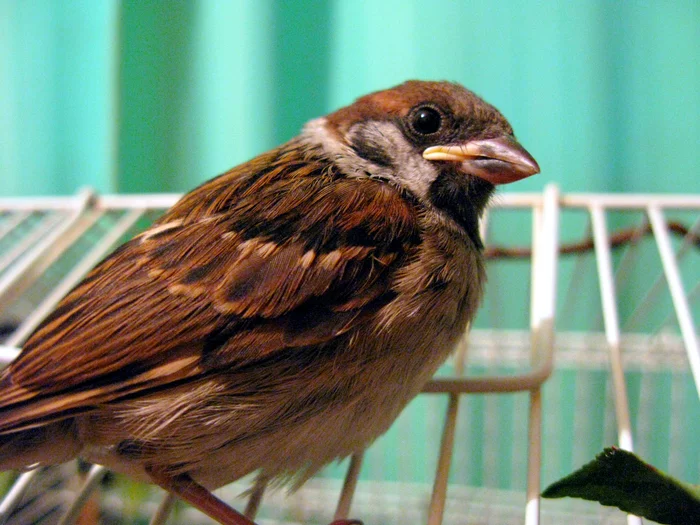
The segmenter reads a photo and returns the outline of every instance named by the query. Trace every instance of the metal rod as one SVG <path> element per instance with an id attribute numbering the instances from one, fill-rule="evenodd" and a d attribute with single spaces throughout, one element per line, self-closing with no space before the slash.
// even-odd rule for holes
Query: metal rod
<path id="1" fill-rule="evenodd" d="M 338 520 L 347 518 L 349 514 L 356 487 L 358 481 L 364 455 L 364 451 L 352 455 L 336 509 L 333 520 Z"/>
<path id="2" fill-rule="evenodd" d="M 428 513 L 428 525 L 438 525 L 442 524 L 449 478 L 449 474 L 453 451 L 457 417 L 459 406 L 459 394 L 450 394 L 445 418 L 437 466 Z"/>
<path id="3" fill-rule="evenodd" d="M 108 232 L 100 241 L 96 243 L 86 256 L 81 259 L 51 292 L 31 313 L 10 336 L 5 343 L 11 346 L 20 346 L 50 313 L 58 303 L 83 277 L 89 270 L 93 268 L 136 222 L 144 213 L 144 209 L 134 209 L 122 217 Z"/>
<path id="4" fill-rule="evenodd" d="M 434 378 L 425 385 L 421 391 L 425 393 L 508 393 L 532 390 L 543 384 L 551 374 L 553 365 L 553 352 L 545 349 L 546 353 L 542 356 L 540 365 L 528 373 L 509 376 L 476 377 L 454 378 Z"/>
<path id="5" fill-rule="evenodd" d="M 560 319 L 566 320 L 571 318 L 575 313 L 573 309 L 577 302 L 576 298 L 580 297 L 580 289 L 586 281 L 585 276 L 589 267 L 587 264 L 588 259 L 583 256 L 577 256 L 572 269 L 572 278 L 568 280 L 568 284 L 563 301 L 563 306 L 560 311 Z M 590 217 L 587 216 L 585 237 L 590 237 L 591 233 Z"/>
<path id="6" fill-rule="evenodd" d="M 671 207 L 679 209 L 696 209 L 698 205 L 697 197 L 685 194 L 612 194 L 571 193 L 561 196 L 561 206 L 568 207 L 588 208 L 592 200 L 610 209 L 645 208 L 650 202 L 662 207 Z M 124 195 L 100 195 L 95 204 L 102 208 L 167 208 L 173 205 L 181 198 L 182 194 Z M 64 209 L 74 209 L 76 196 L 66 197 L 16 197 L 0 198 L 0 208 L 8 210 Z M 542 198 L 540 193 L 506 193 L 500 194 L 491 204 L 491 208 L 525 208 L 540 205 Z"/>
<path id="7" fill-rule="evenodd" d="M 156 511 L 151 518 L 148 525 L 165 525 L 170 514 L 177 500 L 176 496 L 169 492 L 166 492 L 164 497 L 158 507 Z"/>
<path id="8" fill-rule="evenodd" d="M 91 194 L 83 194 L 82 199 L 82 205 L 60 226 L 47 235 L 31 249 L 26 253 L 0 278 L 0 304 L 7 304 L 16 298 L 25 289 L 33 283 L 35 279 L 59 257 L 68 246 L 97 220 L 99 214 L 91 213 L 85 214 L 91 198 Z"/>
<path id="9" fill-rule="evenodd" d="M 592 204 L 612 210 L 617 209 L 644 209 L 651 204 L 665 208 L 670 207 L 678 209 L 698 209 L 698 197 L 693 195 L 683 194 L 668 194 L 664 195 L 652 194 L 603 194 L 583 193 L 577 194 L 573 193 L 563 195 L 561 199 L 561 205 L 565 207 L 583 208 L 588 209 Z"/>
<path id="10" fill-rule="evenodd" d="M 676 260 L 679 267 L 681 261 L 694 245 L 692 240 L 700 234 L 700 218 L 698 218 L 692 227 L 684 237 L 681 245 L 676 254 Z M 675 318 L 675 311 L 669 312 L 669 313 L 653 332 L 654 333 L 659 333 L 666 327 L 670 325 Z M 692 305 L 694 301 L 700 292 L 700 282 L 695 284 L 695 285 L 686 296 L 689 305 Z"/>
<path id="11" fill-rule="evenodd" d="M 538 305 L 540 310 L 539 317 L 541 323 L 551 322 L 548 328 L 552 337 L 548 342 L 553 348 L 554 322 L 556 313 L 557 295 L 559 250 L 560 194 L 557 185 L 551 184 L 546 186 L 544 193 L 542 250 L 544 256 L 540 265 L 542 277 L 538 283 L 538 287 L 542 284 L 542 299 Z"/>
<path id="12" fill-rule="evenodd" d="M 13 347 L 6 345 L 2 345 L 0 348 L 0 369 L 5 365 L 10 363 L 12 361 L 18 356 L 20 352 L 20 348 Z"/>
<path id="13" fill-rule="evenodd" d="M 700 396 L 700 347 L 691 312 L 685 293 L 677 262 L 674 255 L 664 216 L 659 207 L 651 204 L 647 209 L 668 284 L 677 318 L 685 345 L 691 370 L 699 398 Z"/>
<path id="14" fill-rule="evenodd" d="M 636 328 L 649 312 L 653 306 L 657 304 L 656 298 L 663 289 L 666 281 L 663 273 L 661 273 L 649 288 L 646 293 L 638 302 L 635 308 L 624 323 L 623 328 L 626 331 L 631 331 Z"/>
<path id="15" fill-rule="evenodd" d="M 634 266 L 637 261 L 637 254 L 640 246 L 639 241 L 644 237 L 644 233 L 648 225 L 646 216 L 642 216 L 642 220 L 637 229 L 623 249 L 623 254 L 619 261 L 619 263 L 614 275 L 616 290 L 619 292 L 626 287 L 630 277 L 633 273 Z"/>
<path id="16" fill-rule="evenodd" d="M 254 521 L 260 506 L 267 486 L 268 480 L 264 475 L 260 474 L 257 478 L 252 492 L 250 496 L 244 512 L 245 516 L 252 521 Z"/>
<path id="17" fill-rule="evenodd" d="M 530 393 L 529 412 L 528 439 L 529 444 L 528 453 L 527 488 L 526 498 L 525 525 L 535 525 L 540 523 L 540 502 L 539 498 L 540 488 L 541 446 L 542 437 L 541 432 L 541 393 L 540 389 L 535 389 Z"/>
<path id="18" fill-rule="evenodd" d="M 39 472 L 39 468 L 31 471 L 22 473 L 17 479 L 9 491 L 0 503 L 0 525 L 3 525 L 9 518 L 14 510 L 19 504 L 23 496 Z"/>
<path id="19" fill-rule="evenodd" d="M 458 394 L 450 394 L 444 423 L 438 460 L 428 513 L 428 525 L 440 525 L 443 520 L 451 464 L 453 452 L 460 398 Z M 454 363 L 455 375 L 461 376 L 464 372 L 468 347 L 468 335 L 464 336 L 458 344 Z"/>
<path id="20" fill-rule="evenodd" d="M 80 513 L 94 491 L 98 488 L 99 484 L 107 473 L 107 469 L 100 465 L 93 465 L 90 469 L 86 478 L 80 490 L 76 495 L 68 509 L 57 524 L 60 525 L 72 525 L 79 517 Z"/>
<path id="21" fill-rule="evenodd" d="M 0 225 L 0 239 L 4 238 L 7 235 L 13 230 L 23 223 L 27 219 L 32 215 L 31 211 L 21 211 L 13 214 Z"/>
<path id="22" fill-rule="evenodd" d="M 531 280 L 531 366 L 547 368 L 551 373 L 553 366 L 554 319 L 556 304 L 557 269 L 559 236 L 559 194 L 555 185 L 549 185 L 545 190 L 542 208 L 533 208 L 533 254 Z M 531 390 L 528 423 L 528 459 L 525 520 L 526 525 L 537 525 L 540 521 L 540 506 L 539 495 L 541 491 L 542 408 L 540 384 Z"/>
<path id="23" fill-rule="evenodd" d="M 133 208 L 138 209 L 146 208 L 151 209 L 167 209 L 173 206 L 182 196 L 182 194 L 141 194 L 135 195 L 123 194 L 121 195 L 104 195 L 98 196 L 95 200 L 95 207 L 99 209 L 111 210 L 114 209 L 129 209 Z"/>
<path id="24" fill-rule="evenodd" d="M 487 208 L 484 212 L 479 223 L 479 232 L 483 243 L 486 244 L 488 239 L 490 220 L 490 210 Z"/>
<path id="25" fill-rule="evenodd" d="M 539 496 L 540 490 L 541 448 L 541 393 L 538 387 L 530 391 L 529 401 L 528 434 L 528 448 L 526 490 L 526 502 L 525 525 L 538 525 L 540 521 L 540 505 Z M 544 250 L 544 234 L 542 230 L 544 225 L 543 210 L 539 207 L 534 207 L 532 218 L 532 253 L 530 287 L 530 323 L 531 345 L 531 363 L 536 367 L 539 359 L 539 336 L 541 328 L 541 311 L 546 291 L 540 288 L 546 277 L 543 273 L 541 267 L 545 258 Z"/>
<path id="26" fill-rule="evenodd" d="M 6 252 L 0 258 L 0 272 L 4 271 L 8 268 L 20 257 L 25 253 L 34 245 L 42 239 L 62 221 L 64 216 L 58 213 L 54 213 L 43 217 L 38 225 L 37 225 Z"/>
<path id="27" fill-rule="evenodd" d="M 0 198 L 0 209 L 7 210 L 30 211 L 34 211 L 38 209 L 47 210 L 74 210 L 76 207 L 76 199 L 80 200 L 82 196 L 82 191 L 76 195 L 53 197 L 43 197 L 39 196 L 27 197 L 6 197 Z"/>
<path id="28" fill-rule="evenodd" d="M 621 448 L 632 451 L 633 447 L 628 402 L 620 348 L 620 328 L 616 300 L 615 285 L 613 279 L 612 261 L 606 221 L 603 209 L 600 205 L 594 204 L 590 210 L 593 224 L 594 242 L 598 267 L 599 281 L 606 336 L 610 353 L 610 362 L 616 411 L 619 444 Z"/>
<path id="29" fill-rule="evenodd" d="M 433 494 L 442 498 L 440 517 L 444 510 L 448 476 L 455 430 L 448 427 L 455 422 L 460 394 L 468 392 L 509 392 L 530 390 L 530 420 L 528 429 L 531 447 L 528 457 L 528 492 L 526 508 L 526 524 L 535 523 L 539 514 L 539 501 L 537 497 L 539 478 L 531 480 L 530 476 L 539 476 L 541 448 L 541 393 L 539 388 L 551 373 L 553 352 L 554 299 L 556 295 L 556 248 L 553 257 L 548 251 L 553 238 L 557 247 L 558 217 L 552 219 L 548 206 L 586 209 L 593 219 L 593 208 L 598 208 L 603 221 L 603 238 L 596 241 L 595 248 L 606 253 L 609 276 L 604 277 L 612 284 L 604 291 L 600 257 L 597 257 L 606 336 L 611 352 L 611 369 L 618 367 L 622 370 L 620 346 L 621 331 L 615 303 L 617 287 L 622 286 L 624 274 L 622 267 L 618 267 L 614 278 L 604 213 L 605 209 L 646 210 L 651 220 L 655 212 L 659 223 L 656 228 L 651 223 L 664 267 L 664 274 L 659 280 L 661 286 L 668 280 L 676 313 L 683 333 L 680 309 L 686 308 L 690 314 L 689 305 L 698 287 L 685 296 L 677 263 L 692 246 L 689 233 L 674 259 L 669 234 L 661 209 L 667 205 L 679 209 L 698 209 L 697 196 L 603 195 L 567 195 L 553 200 L 547 189 L 543 194 L 504 194 L 494 204 L 493 208 L 535 208 L 533 234 L 533 265 L 530 290 L 531 296 L 532 362 L 530 371 L 512 376 L 470 378 L 466 377 L 437 378 L 425 386 L 424 392 L 450 394 Z M 98 196 L 90 205 L 100 210 L 157 208 L 162 209 L 169 207 L 179 199 L 179 195 Z M 43 206 L 42 210 L 72 210 L 84 220 L 81 212 L 75 212 L 78 199 L 72 197 L 53 199 L 0 199 L 0 205 L 24 214 Z M 362 461 L 360 455 L 352 458 L 338 505 L 337 518 L 343 518 L 349 512 Z M 690 318 L 691 334 L 682 333 L 692 366 L 693 359 L 700 359 L 697 349 L 697 334 Z M 36 472 L 23 474 L 0 506 L 0 523 L 4 519 L 2 511 L 8 508 L 7 500 L 22 484 L 26 484 Z M 11 359 L 18 349 L 9 347 L 0 347 L 0 364 Z M 23 339 L 32 322 L 25 321 L 14 337 Z M 572 286 L 582 282 L 576 269 L 588 258 L 578 257 Z M 480 226 L 483 239 L 487 238 L 488 216 L 485 216 Z M 624 254 L 622 265 L 627 258 L 633 259 L 634 243 Z M 678 280 L 678 288 L 675 292 L 670 275 L 674 272 Z M 700 396 L 700 386 L 698 375 L 693 368 L 694 380 Z M 688 337 L 695 342 L 695 353 L 689 349 Z M 31 276 L 42 270 L 42 265 L 32 267 Z M 161 523 L 151 521 L 152 525 L 162 525 L 168 517 L 165 512 Z M 575 295 L 567 294 L 568 303 L 575 303 Z M 617 412 L 619 395 L 616 386 L 615 402 Z M 630 449 L 632 444 L 631 430 L 628 429 Z M 62 280 L 62 286 L 72 280 L 67 277 Z M 616 314 L 610 317 L 610 304 Z M 161 507 L 170 499 L 175 500 L 167 495 Z M 555 231 L 546 231 L 553 223 Z M 78 271 L 73 269 L 70 275 L 77 275 Z M 31 250 L 32 242 L 23 251 Z M 696 221 L 692 231 L 699 227 Z M 613 371 L 613 384 L 617 372 Z M 622 375 L 622 388 L 626 391 Z M 444 488 L 437 485 L 444 482 Z"/>
<path id="30" fill-rule="evenodd" d="M 598 203 L 593 203 L 590 209 L 593 227 L 594 241 L 597 262 L 606 336 L 610 355 L 610 364 L 613 387 L 619 447 L 632 452 L 633 444 L 629 407 L 620 346 L 620 328 L 616 302 L 616 296 L 611 253 L 605 216 L 602 206 Z M 640 518 L 628 514 L 627 519 L 628 525 L 636 525 L 642 523 Z"/>
<path id="31" fill-rule="evenodd" d="M 684 236 L 682 243 L 680 247 L 676 253 L 676 261 L 680 262 L 690 250 L 695 245 L 697 241 L 695 240 L 700 234 L 700 216 Z"/>

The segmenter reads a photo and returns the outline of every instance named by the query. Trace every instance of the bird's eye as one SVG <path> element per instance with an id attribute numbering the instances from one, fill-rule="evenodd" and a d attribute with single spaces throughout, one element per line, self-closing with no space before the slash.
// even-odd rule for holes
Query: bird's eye
<path id="1" fill-rule="evenodd" d="M 442 115 L 435 109 L 431 107 L 418 107 L 413 113 L 411 119 L 411 127 L 418 133 L 422 135 L 429 135 L 437 132 L 440 128 L 442 124 Z"/>

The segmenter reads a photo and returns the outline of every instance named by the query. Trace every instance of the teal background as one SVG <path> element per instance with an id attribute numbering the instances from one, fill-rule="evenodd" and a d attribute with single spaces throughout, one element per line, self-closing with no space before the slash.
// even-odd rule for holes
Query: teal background
<path id="1" fill-rule="evenodd" d="M 0 0 L 0 195 L 72 194 L 86 184 L 101 192 L 181 192 L 294 136 L 306 121 L 351 102 L 360 95 L 414 78 L 452 80 L 464 84 L 498 107 L 512 123 L 519 138 L 539 162 L 543 173 L 509 187 L 506 191 L 539 191 L 550 181 L 565 191 L 700 193 L 700 1 L 666 1 L 398 0 L 376 1 L 210 0 L 206 1 Z M 627 374 L 638 451 L 658 466 L 696 484 L 700 475 L 700 441 L 696 440 L 700 408 L 688 373 L 632 371 Z M 545 484 L 567 474 L 614 441 L 607 369 L 574 370 L 563 366 L 545 387 Z M 461 405 L 453 483 L 523 489 L 527 398 L 518 396 L 467 396 Z M 442 396 L 419 397 L 371 451 L 362 476 L 366 479 L 431 481 L 446 401 Z M 475 324 L 476 328 L 527 329 L 529 262 L 500 261 L 490 266 L 486 301 Z M 566 260 L 561 265 L 557 330 L 602 332 L 595 262 L 591 255 L 582 270 Z M 661 269 L 653 243 L 639 253 L 641 270 L 621 292 L 620 312 L 623 323 Z M 531 233 L 529 212 L 508 212 L 513 217 L 494 220 L 490 234 L 493 241 L 528 244 Z M 659 331 L 672 307 L 665 290 L 638 331 Z M 563 241 L 579 240 L 589 229 L 586 215 L 572 212 L 562 222 Z M 696 250 L 682 264 L 687 291 L 697 284 L 700 271 Z M 611 228 L 641 223 L 641 213 L 611 216 Z M 513 373 L 512 367 L 476 365 L 474 373 Z M 568 281 L 585 280 L 579 295 L 566 301 Z M 677 213 L 679 219 L 690 226 L 698 215 Z M 331 466 L 324 475 L 340 477 L 343 468 Z M 695 319 L 700 318 L 700 302 L 693 303 Z"/>
<path id="2" fill-rule="evenodd" d="M 183 191 L 295 135 L 306 120 L 351 102 L 357 96 L 413 78 L 454 80 L 466 85 L 500 108 L 542 167 L 542 175 L 516 184 L 510 191 L 538 190 L 552 180 L 568 191 L 700 192 L 698 142 L 700 123 L 700 3 L 696 0 L 652 2 L 505 0 L 497 3 L 462 0 L 313 1 L 253 0 L 232 1 L 0 0 L 0 195 L 71 194 L 85 184 L 104 192 Z"/>

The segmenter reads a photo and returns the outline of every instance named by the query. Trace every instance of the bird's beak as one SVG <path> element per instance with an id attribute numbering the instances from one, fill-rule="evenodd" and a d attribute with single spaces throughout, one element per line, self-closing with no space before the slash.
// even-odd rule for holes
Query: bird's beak
<path id="1" fill-rule="evenodd" d="M 423 153 L 423 157 L 428 160 L 461 162 L 461 171 L 484 179 L 494 184 L 507 184 L 530 176 L 539 173 L 540 169 L 534 158 L 511 136 L 503 136 L 495 138 L 469 141 L 463 144 L 429 147 Z"/>

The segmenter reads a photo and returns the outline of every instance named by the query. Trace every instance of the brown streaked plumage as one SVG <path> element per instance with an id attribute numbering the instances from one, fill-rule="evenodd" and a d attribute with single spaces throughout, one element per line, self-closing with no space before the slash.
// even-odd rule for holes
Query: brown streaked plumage
<path id="1" fill-rule="evenodd" d="M 298 485 L 326 463 L 359 451 L 382 433 L 446 358 L 478 306 L 484 275 L 477 221 L 497 182 L 516 180 L 537 172 L 537 164 L 515 140 L 509 124 L 494 108 L 457 84 L 416 81 L 360 98 L 355 104 L 309 123 L 299 137 L 232 170 L 190 192 L 148 230 L 125 244 L 98 266 L 59 305 L 28 340 L 20 356 L 0 374 L 0 469 L 63 461 L 77 455 L 171 490 L 224 523 L 239 523 L 220 502 L 212 503 L 200 485 L 212 489 L 258 469 L 265 478 Z"/>

